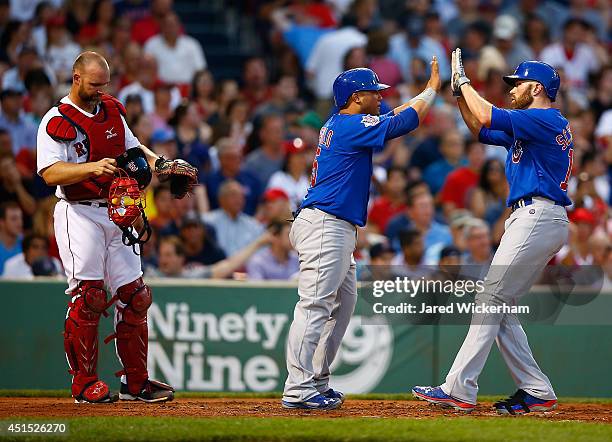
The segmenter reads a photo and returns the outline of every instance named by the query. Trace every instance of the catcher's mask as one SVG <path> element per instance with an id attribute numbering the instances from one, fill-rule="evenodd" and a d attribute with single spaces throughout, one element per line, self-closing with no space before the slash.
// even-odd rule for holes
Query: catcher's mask
<path id="1" fill-rule="evenodd" d="M 125 245 L 132 247 L 135 254 L 139 254 L 136 250 L 136 245 L 142 245 L 151 237 L 151 228 L 145 215 L 144 210 L 146 203 L 144 192 L 140 189 L 138 181 L 134 178 L 130 177 L 124 170 L 119 168 L 117 174 L 112 182 L 109 190 L 108 205 L 108 212 L 110 220 L 114 222 L 123 232 L 122 240 Z M 139 229 L 134 225 L 142 217 L 142 227 Z"/>

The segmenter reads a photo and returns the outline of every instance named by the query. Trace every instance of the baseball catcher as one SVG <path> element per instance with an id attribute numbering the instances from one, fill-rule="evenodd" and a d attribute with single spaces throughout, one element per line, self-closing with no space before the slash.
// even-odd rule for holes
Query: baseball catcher
<path id="1" fill-rule="evenodd" d="M 110 69 L 105 58 L 94 52 L 84 52 L 74 61 L 71 91 L 42 118 L 37 137 L 37 171 L 48 185 L 57 186 L 56 194 L 59 199 L 54 212 L 55 235 L 68 283 L 66 294 L 70 296 L 64 326 L 64 347 L 72 380 L 71 392 L 77 403 L 110 403 L 119 399 L 148 402 L 162 402 L 174 399 L 174 389 L 169 385 L 149 379 L 147 368 L 148 339 L 147 311 L 152 302 L 151 290 L 143 280 L 140 259 L 133 251 L 148 239 L 150 228 L 144 214 L 145 200 L 143 192 L 151 180 L 153 169 L 162 181 L 170 181 L 174 197 L 179 198 L 186 196 L 197 181 L 195 168 L 181 160 L 165 160 L 138 142 L 125 121 L 125 107 L 115 98 L 100 91 L 110 83 Z M 122 367 L 120 393 L 113 393 L 108 384 L 99 379 L 97 371 L 98 349 L 98 327 L 101 315 L 114 303 L 114 332 L 105 342 L 116 339 L 116 352 Z M 106 290 L 112 293 L 110 301 Z"/>

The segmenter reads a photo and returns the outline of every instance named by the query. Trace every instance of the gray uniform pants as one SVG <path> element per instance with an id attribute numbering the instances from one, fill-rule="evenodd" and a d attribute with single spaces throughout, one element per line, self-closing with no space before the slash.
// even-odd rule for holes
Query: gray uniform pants
<path id="1" fill-rule="evenodd" d="M 290 233 L 290 241 L 299 256 L 300 271 L 298 285 L 299 300 L 296 305 L 287 343 L 287 362 L 288 376 L 285 386 L 283 400 L 290 402 L 301 402 L 327 390 L 330 373 L 329 368 L 337 353 L 355 307 L 357 297 L 355 263 L 352 253 L 356 246 L 356 226 L 318 209 L 303 209 L 293 223 Z"/>
<path id="2" fill-rule="evenodd" d="M 557 253 L 567 239 L 569 221 L 564 207 L 555 205 L 548 199 L 536 197 L 531 205 L 515 210 L 505 223 L 505 231 L 486 278 L 483 292 L 476 296 L 476 303 L 490 305 L 515 304 L 517 300 L 529 290 L 551 258 Z M 505 313 L 474 313 L 467 335 L 441 388 L 447 394 L 455 398 L 476 405 L 478 387 L 477 381 L 489 354 L 493 341 L 497 343 L 499 349 L 517 386 L 535 397 L 546 400 L 557 399 L 551 384 L 536 362 L 529 347 L 526 335 L 516 315 Z"/>

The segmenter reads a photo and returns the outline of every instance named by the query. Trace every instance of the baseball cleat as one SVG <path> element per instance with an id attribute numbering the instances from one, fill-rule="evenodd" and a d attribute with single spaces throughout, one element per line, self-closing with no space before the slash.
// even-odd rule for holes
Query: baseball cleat
<path id="1" fill-rule="evenodd" d="M 128 400 L 132 401 L 137 400 L 149 403 L 155 403 L 168 401 L 172 401 L 174 398 L 174 390 L 170 385 L 157 381 L 151 380 L 147 380 L 142 389 L 138 394 L 134 395 L 130 393 L 127 384 L 121 382 L 121 387 L 119 397 L 122 400 Z"/>
<path id="2" fill-rule="evenodd" d="M 107 384 L 101 381 L 95 381 L 83 389 L 83 391 L 79 395 L 75 397 L 75 403 L 89 403 L 94 404 L 111 403 L 115 402 L 120 398 L 116 392 L 111 392 Z"/>
<path id="3" fill-rule="evenodd" d="M 332 410 L 338 408 L 342 405 L 342 401 L 337 398 L 328 398 L 321 394 L 318 394 L 310 398 L 300 402 L 289 402 L 282 399 L 282 407 L 289 409 L 298 409 L 321 410 Z"/>
<path id="4" fill-rule="evenodd" d="M 342 392 L 334 390 L 330 387 L 328 390 L 322 393 L 321 393 L 324 397 L 329 398 L 339 399 L 343 404 L 345 400 L 345 396 Z"/>
<path id="5" fill-rule="evenodd" d="M 461 411 L 470 412 L 475 408 L 475 404 L 470 404 L 454 398 L 444 393 L 440 387 L 422 386 L 416 386 L 412 388 L 412 393 L 414 397 L 435 404 Z"/>
<path id="6" fill-rule="evenodd" d="M 507 399 L 494 403 L 494 407 L 499 414 L 506 415 L 512 415 L 523 414 L 535 411 L 549 411 L 554 410 L 557 406 L 557 399 L 549 400 L 539 399 L 529 394 L 520 388 L 519 390 Z"/>

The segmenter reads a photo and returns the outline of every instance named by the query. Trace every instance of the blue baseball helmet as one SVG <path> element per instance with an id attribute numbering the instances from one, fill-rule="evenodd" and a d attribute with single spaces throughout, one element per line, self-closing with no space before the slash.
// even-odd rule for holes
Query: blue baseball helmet
<path id="1" fill-rule="evenodd" d="M 379 79 L 376 73 L 370 69 L 366 68 L 355 68 L 343 72 L 336 78 L 333 84 L 333 92 L 335 104 L 339 108 L 344 107 L 353 93 L 360 91 L 380 91 L 388 88 L 391 86 L 380 83 Z"/>
<path id="2" fill-rule="evenodd" d="M 520 80 L 531 80 L 539 82 L 544 88 L 548 97 L 554 102 L 560 85 L 560 78 L 558 72 L 549 64 L 539 61 L 524 61 L 518 65 L 513 75 L 508 75 L 503 77 L 505 82 L 513 86 Z"/>

